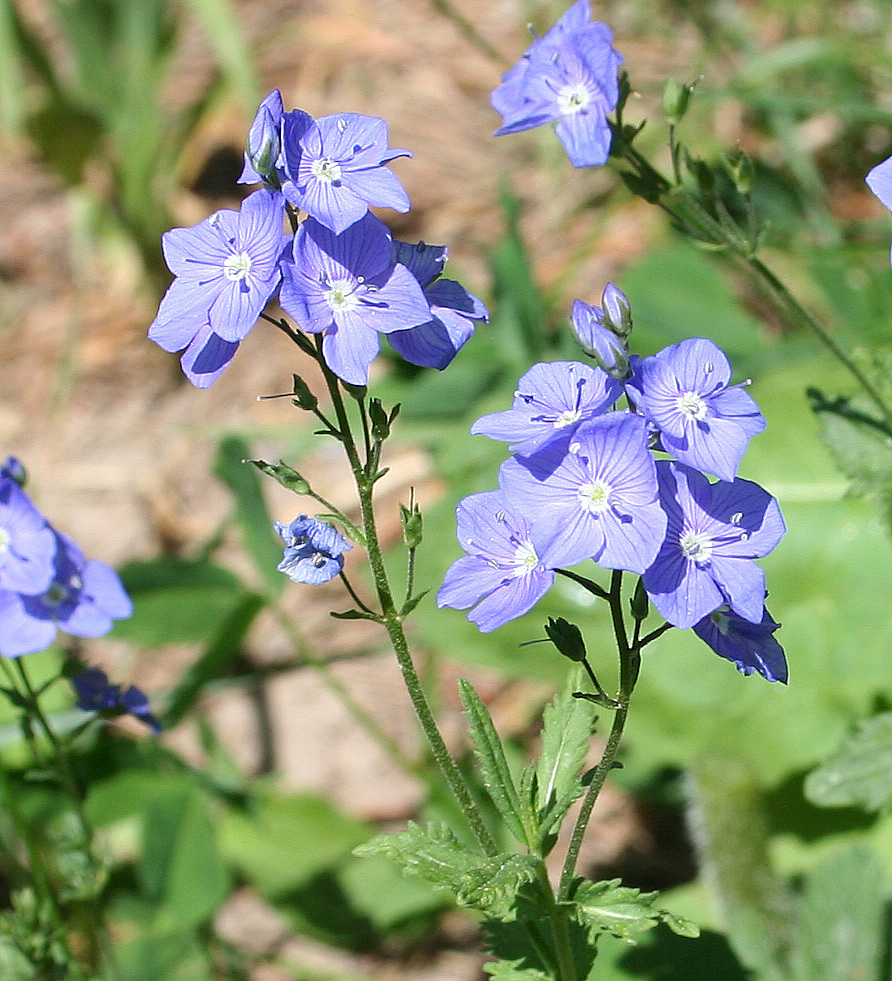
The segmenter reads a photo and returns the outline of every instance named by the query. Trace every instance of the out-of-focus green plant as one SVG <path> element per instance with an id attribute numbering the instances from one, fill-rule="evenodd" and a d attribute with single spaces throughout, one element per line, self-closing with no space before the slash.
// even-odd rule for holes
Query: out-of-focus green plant
<path id="1" fill-rule="evenodd" d="M 158 288 L 166 282 L 159 244 L 160 234 L 170 226 L 169 200 L 181 173 L 184 150 L 202 117 L 220 93 L 232 91 L 247 108 L 256 102 L 258 85 L 248 47 L 230 0 L 191 0 L 183 5 L 164 0 L 45 0 L 39 4 L 0 0 L 0 124 L 5 135 L 28 134 L 45 165 L 71 187 L 87 186 L 101 198 L 103 224 L 123 230 L 138 250 L 147 273 Z M 170 72 L 179 42 L 193 17 L 208 36 L 217 63 L 194 101 L 179 106 L 170 96 Z M 39 11 L 41 30 L 33 23 Z"/>

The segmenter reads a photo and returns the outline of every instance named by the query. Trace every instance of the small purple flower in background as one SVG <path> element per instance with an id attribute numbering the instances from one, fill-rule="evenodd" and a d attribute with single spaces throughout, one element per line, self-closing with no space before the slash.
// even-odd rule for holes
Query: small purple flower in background
<path id="1" fill-rule="evenodd" d="M 423 288 L 424 295 L 430 306 L 432 318 L 429 322 L 407 330 L 390 332 L 387 337 L 391 345 L 406 361 L 419 366 L 445 369 L 473 334 L 476 323 L 488 321 L 489 315 L 484 304 L 455 281 L 438 278 L 446 261 L 448 251 L 446 247 L 393 242 L 394 256 L 397 263 L 406 266 Z"/>
<path id="2" fill-rule="evenodd" d="M 668 622 L 679 628 L 690 628 L 726 603 L 736 615 L 753 623 L 761 623 L 763 616 L 765 591 L 765 573 L 753 560 L 765 556 L 778 544 L 786 529 L 776 500 L 757 484 L 738 478 L 731 482 L 710 483 L 701 473 L 671 461 L 659 461 L 657 465 L 661 504 L 668 517 L 666 536 L 658 555 L 644 574 L 644 586 L 657 609 Z"/>
<path id="3" fill-rule="evenodd" d="M 520 131 L 558 120 L 556 131 L 574 167 L 599 166 L 607 161 L 611 143 L 611 130 L 605 116 L 616 108 L 619 93 L 617 75 L 623 57 L 612 47 L 613 33 L 606 24 L 590 21 L 589 0 L 578 0 L 545 35 L 533 41 L 518 64 L 503 76 L 503 84 L 492 93 L 491 104 L 503 117 L 503 124 L 494 134 L 498 136 Z"/>
<path id="4" fill-rule="evenodd" d="M 77 545 L 67 536 L 51 530 L 54 540 L 55 556 L 51 581 L 46 589 L 37 595 L 27 595 L 6 589 L 0 591 L 0 655 L 14 657 L 43 650 L 53 642 L 58 628 L 78 637 L 98 637 L 108 632 L 113 626 L 113 620 L 129 617 L 132 613 L 132 605 L 115 571 L 102 562 L 86 559 Z"/>
<path id="5" fill-rule="evenodd" d="M 333 526 L 303 514 L 288 524 L 274 523 L 275 530 L 286 546 L 283 559 L 277 568 L 294 582 L 314 585 L 326 582 L 340 574 L 344 563 L 343 552 L 353 548 Z"/>
<path id="6" fill-rule="evenodd" d="M 741 673 L 747 675 L 757 672 L 770 681 L 787 682 L 788 672 L 784 651 L 773 635 L 779 626 L 765 609 L 760 622 L 754 623 L 740 617 L 726 606 L 722 606 L 693 626 L 694 632 L 719 655 L 733 662 Z"/>
<path id="7" fill-rule="evenodd" d="M 157 718 L 153 715 L 146 695 L 137 686 L 130 686 L 125 689 L 118 685 L 111 684 L 105 672 L 97 667 L 89 667 L 72 677 L 71 681 L 77 696 L 77 707 L 86 712 L 114 712 L 131 714 L 149 726 L 157 735 L 161 730 L 161 725 Z"/>
<path id="8" fill-rule="evenodd" d="M 352 113 L 340 113 L 308 121 L 287 113 L 282 125 L 282 155 L 286 180 L 281 188 L 288 200 L 338 235 L 366 214 L 370 205 L 390 208 L 405 213 L 410 207 L 409 199 L 398 179 L 385 165 L 396 158 L 413 155 L 408 150 L 388 148 L 387 123 L 381 118 Z"/>
<path id="9" fill-rule="evenodd" d="M 616 411 L 581 424 L 568 448 L 551 443 L 532 456 L 507 460 L 500 469 L 500 484 L 512 509 L 528 517 L 532 525 L 532 540 L 543 563 L 551 569 L 573 564 L 590 558 L 605 568 L 643 573 L 657 555 L 666 530 L 666 517 L 659 505 L 655 463 L 647 447 L 647 427 L 642 417 Z"/>
<path id="10" fill-rule="evenodd" d="M 244 156 L 244 167 L 238 183 L 264 183 L 278 190 L 285 175 L 281 167 L 281 133 L 284 108 L 280 90 L 274 89 L 261 103 L 249 130 Z"/>
<path id="11" fill-rule="evenodd" d="M 733 480 L 750 438 L 765 430 L 765 420 L 752 398 L 739 386 L 728 386 L 732 370 L 727 358 L 719 348 L 709 340 L 694 338 L 669 346 L 655 355 L 636 362 L 634 373 L 627 387 L 639 410 L 660 432 L 661 446 L 683 464 L 715 475 L 725 482 Z"/>
<path id="12" fill-rule="evenodd" d="M 622 380 L 628 376 L 630 358 L 625 341 L 608 325 L 604 308 L 589 305 L 577 299 L 573 304 L 571 315 L 571 323 L 575 338 L 584 352 L 595 360 L 596 364 L 613 378 Z"/>
<path id="13" fill-rule="evenodd" d="M 437 606 L 461 609 L 473 607 L 467 618 L 483 632 L 489 632 L 528 612 L 554 583 L 555 573 L 543 565 L 530 539 L 531 522 L 510 508 L 500 490 L 473 494 L 459 502 L 456 511 L 458 541 L 466 555 L 455 561 L 447 572 L 437 596 Z"/>
<path id="14" fill-rule="evenodd" d="M 304 331 L 323 334 L 323 355 L 328 366 L 343 380 L 358 385 L 368 384 L 368 367 L 380 350 L 379 332 L 402 330 L 428 323 L 431 319 L 431 310 L 419 283 L 407 268 L 393 260 L 391 236 L 385 225 L 370 213 L 337 235 L 312 218 L 303 222 L 294 238 L 293 259 L 282 264 L 284 277 L 279 302 Z"/>
<path id="15" fill-rule="evenodd" d="M 192 382 L 200 387 L 208 386 L 228 364 L 238 345 L 256 322 L 281 280 L 279 261 L 282 252 L 284 199 L 267 188 L 253 193 L 243 201 L 240 211 L 221 210 L 194 227 L 172 229 L 163 235 L 163 249 L 167 264 L 176 277 L 161 302 L 158 313 L 149 330 L 149 338 L 171 353 L 186 348 L 182 360 L 184 370 Z"/>
<path id="16" fill-rule="evenodd" d="M 14 467 L 8 458 L 0 480 L 0 589 L 31 594 L 43 593 L 49 586 L 54 576 L 53 560 L 56 553 L 56 541 L 52 529 L 21 488 L 14 476 Z"/>
<path id="17" fill-rule="evenodd" d="M 471 432 L 511 443 L 510 451 L 527 457 L 551 443 L 560 443 L 564 449 L 581 424 L 604 413 L 622 395 L 622 385 L 602 371 L 577 362 L 537 363 L 520 378 L 511 410 L 484 415 L 472 425 Z"/>

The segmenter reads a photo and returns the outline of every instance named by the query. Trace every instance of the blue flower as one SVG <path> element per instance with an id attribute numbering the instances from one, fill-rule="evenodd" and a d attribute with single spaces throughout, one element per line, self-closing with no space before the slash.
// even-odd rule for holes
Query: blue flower
<path id="1" fill-rule="evenodd" d="M 659 430 L 662 448 L 686 465 L 713 474 L 726 482 L 733 480 L 750 438 L 764 430 L 766 423 L 755 402 L 740 386 L 729 386 L 731 371 L 727 356 L 710 340 L 693 338 L 668 347 L 653 356 L 636 361 L 633 376 L 627 383 L 627 387 L 639 410 Z"/>
<path id="2" fill-rule="evenodd" d="M 76 636 L 95 637 L 108 633 L 115 620 L 132 615 L 132 604 L 114 570 L 102 562 L 86 559 L 77 545 L 65 535 L 51 529 L 55 552 L 51 581 L 45 591 L 33 596 L 9 590 L 0 590 L 0 654 L 7 657 L 15 657 L 45 649 L 53 642 L 58 628 Z"/>
<path id="3" fill-rule="evenodd" d="M 49 587 L 54 575 L 53 561 L 56 551 L 56 541 L 52 530 L 43 516 L 37 510 L 17 482 L 14 457 L 7 459 L 0 481 L 0 589 L 30 594 L 40 594 Z"/>
<path id="4" fill-rule="evenodd" d="M 149 330 L 149 337 L 165 350 L 173 352 L 186 348 L 182 361 L 184 370 L 195 384 L 210 384 L 228 364 L 238 345 L 254 325 L 281 281 L 279 262 L 282 251 L 284 198 L 268 189 L 260 189 L 246 198 L 239 212 L 222 209 L 194 227 L 172 229 L 163 235 L 163 248 L 167 264 L 176 277 L 161 302 L 158 313 Z"/>
<path id="5" fill-rule="evenodd" d="M 589 0 L 578 0 L 544 37 L 535 39 L 518 63 L 503 76 L 503 84 L 492 93 L 491 104 L 503 117 L 503 125 L 495 132 L 496 136 L 516 132 L 558 120 L 556 131 L 574 167 L 599 166 L 607 161 L 611 142 L 611 132 L 606 116 L 615 109 L 618 99 L 617 70 L 623 59 L 612 46 L 613 34 L 608 26 L 600 22 L 590 23 Z"/>
<path id="6" fill-rule="evenodd" d="M 329 581 L 340 574 L 344 563 L 343 552 L 353 548 L 333 526 L 303 514 L 288 524 L 274 523 L 275 530 L 285 544 L 284 556 L 277 568 L 295 582 L 315 585 Z"/>
<path id="7" fill-rule="evenodd" d="M 354 113 L 340 113 L 308 121 L 305 114 L 285 114 L 282 125 L 282 157 L 286 179 L 281 189 L 290 202 L 337 234 L 367 215 L 369 205 L 391 208 L 399 212 L 407 212 L 410 206 L 409 198 L 398 179 L 385 165 L 395 158 L 412 155 L 408 150 L 388 148 L 387 124 L 383 119 Z"/>
<path id="8" fill-rule="evenodd" d="M 622 395 L 622 386 L 603 371 L 578 362 L 560 362 L 534 364 L 519 380 L 512 409 L 483 416 L 472 425 L 471 432 L 511 443 L 510 450 L 521 456 L 529 456 L 551 443 L 560 443 L 564 450 L 581 424 L 604 413 Z"/>
<path id="9" fill-rule="evenodd" d="M 733 662 L 740 672 L 748 676 L 756 671 L 770 681 L 787 682 L 788 672 L 784 651 L 773 635 L 780 625 L 764 610 L 760 621 L 754 623 L 742 618 L 724 605 L 693 626 L 694 632 L 719 655 Z"/>
<path id="10" fill-rule="evenodd" d="M 665 534 L 666 517 L 659 505 L 655 463 L 647 447 L 647 427 L 642 417 L 615 411 L 586 422 L 577 429 L 569 448 L 553 442 L 529 457 L 508 459 L 500 469 L 500 485 L 513 509 L 529 518 L 532 524 L 531 540 L 544 565 L 550 569 L 570 565 L 591 558 L 602 567 L 642 573 L 653 562 Z"/>
<path id="11" fill-rule="evenodd" d="M 466 555 L 452 564 L 437 595 L 437 607 L 473 608 L 467 617 L 483 632 L 489 632 L 528 612 L 554 583 L 555 573 L 543 565 L 531 540 L 531 522 L 520 513 L 511 509 L 500 490 L 470 495 L 460 502 L 456 510 L 458 540 Z"/>
<path id="12" fill-rule="evenodd" d="M 161 730 L 161 725 L 157 718 L 153 715 L 146 695 L 137 686 L 130 686 L 126 689 L 110 683 L 104 671 L 97 667 L 89 667 L 72 677 L 71 681 L 77 696 L 77 707 L 86 712 L 102 712 L 110 715 L 126 713 L 138 718 L 152 729 L 157 735 Z"/>
<path id="13" fill-rule="evenodd" d="M 763 616 L 765 589 L 765 572 L 752 560 L 766 555 L 778 544 L 786 529 L 776 500 L 757 484 L 741 479 L 711 483 L 701 473 L 671 461 L 662 461 L 657 464 L 661 504 L 668 517 L 666 536 L 657 556 L 644 574 L 643 583 L 654 605 L 668 622 L 680 628 L 691 627 L 722 606 L 727 605 L 735 614 L 752 623 L 761 623 Z"/>
<path id="14" fill-rule="evenodd" d="M 380 332 L 388 333 L 428 323 L 431 319 L 431 309 L 417 280 L 406 267 L 393 260 L 391 235 L 381 220 L 367 214 L 338 235 L 312 218 L 302 223 L 294 238 L 293 261 L 284 262 L 280 303 L 304 331 L 323 334 L 323 355 L 328 366 L 343 380 L 356 385 L 367 385 L 369 366 L 380 350 Z"/>
<path id="15" fill-rule="evenodd" d="M 397 262 L 407 267 L 423 288 L 424 295 L 430 306 L 432 319 L 426 323 L 407 330 L 390 332 L 387 337 L 391 345 L 406 361 L 420 366 L 444 369 L 473 334 L 476 323 L 488 321 L 489 315 L 484 304 L 455 281 L 439 278 L 447 257 L 447 248 L 439 246 L 393 242 L 394 256 Z"/>

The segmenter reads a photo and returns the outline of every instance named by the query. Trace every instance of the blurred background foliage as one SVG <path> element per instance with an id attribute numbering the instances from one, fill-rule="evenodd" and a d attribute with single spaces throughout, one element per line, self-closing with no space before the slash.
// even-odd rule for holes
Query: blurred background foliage
<path id="1" fill-rule="evenodd" d="M 657 929 L 636 947 L 604 942 L 592 979 L 771 979 L 777 948 L 795 981 L 892 978 L 887 917 L 892 859 L 892 758 L 883 727 L 892 704 L 892 567 L 889 442 L 825 408 L 854 394 L 850 380 L 811 336 L 781 318 L 745 271 L 661 227 L 652 230 L 615 174 L 571 175 L 549 132 L 517 135 L 512 165 L 495 175 L 498 196 L 473 249 L 452 241 L 455 275 L 487 300 L 493 317 L 444 374 L 415 370 L 391 358 L 375 394 L 403 405 L 399 442 L 425 452 L 440 492 L 429 497 L 417 581 L 437 586 L 457 551 L 453 510 L 459 497 L 494 486 L 504 448 L 467 432 L 476 416 L 508 406 L 518 377 L 535 361 L 576 357 L 567 321 L 573 296 L 595 303 L 607 278 L 617 282 L 633 303 L 633 348 L 643 355 L 690 336 L 709 336 L 725 350 L 769 422 L 744 459 L 743 472 L 780 499 L 789 534 L 764 564 L 791 671 L 787 688 L 740 676 L 689 633 L 672 632 L 647 651 L 615 782 L 629 830 L 619 851 L 596 845 L 588 872 L 642 888 L 669 888 L 663 904 L 705 927 L 696 942 Z M 380 654 L 381 640 L 364 635 L 349 653 L 318 655 L 302 620 L 304 597 L 276 573 L 268 488 L 240 461 L 267 451 L 301 469 L 316 445 L 296 411 L 294 423 L 228 423 L 216 450 L 215 475 L 199 475 L 228 501 L 224 521 L 201 539 L 133 553 L 121 571 L 137 610 L 113 635 L 123 651 L 186 647 L 191 657 L 154 697 L 169 733 L 158 742 L 107 729 L 78 750 L 87 810 L 109 862 L 104 889 L 121 981 L 197 979 L 338 979 L 449 977 L 443 952 L 470 953 L 455 976 L 475 977 L 475 929 L 426 886 L 404 879 L 383 859 L 357 858 L 351 850 L 380 830 L 327 795 L 281 785 L 268 753 L 253 767 L 240 762 L 222 723 L 205 710 L 210 695 L 236 689 L 262 703 L 269 679 L 297 671 L 316 671 L 374 742 L 418 781 L 421 815 L 448 814 L 449 798 L 422 758 L 358 703 L 325 661 Z M 672 71 L 697 88 L 678 138 L 709 163 L 740 144 L 757 164 L 754 200 L 768 227 L 764 258 L 887 390 L 892 296 L 889 216 L 870 199 L 863 175 L 892 151 L 892 13 L 884 0 L 735 2 L 614 0 L 593 6 L 613 26 L 641 106 L 640 150 L 666 166 L 666 127 L 657 107 L 666 70 L 653 55 L 683 36 L 686 64 Z M 245 125 L 265 87 L 235 0 L 3 0 L 0 4 L 0 118 L 5 134 L 89 204 L 98 235 L 126 235 L 155 294 L 166 285 L 159 249 L 199 126 L 222 101 L 239 105 Z M 564 664 L 535 640 L 547 615 L 565 616 L 584 626 L 588 648 L 608 689 L 614 667 L 606 617 L 563 578 L 533 614 L 484 637 L 456 611 L 437 612 L 429 596 L 413 616 L 414 639 L 434 698 L 448 702 L 455 671 L 475 673 L 520 694 L 511 716 L 516 762 L 531 753 L 546 692 L 564 678 Z M 40 829 L 76 904 L 77 869 L 65 866 L 65 810 L 50 788 L 31 779 L 12 711 L 5 711 L 0 743 L 20 807 Z M 186 102 L 176 96 L 178 47 L 194 28 L 206 34 L 214 69 Z M 38 938 L 45 925 L 17 891 L 23 875 L 13 829 L 1 818 L 3 897 Z M 525 46 L 524 23 L 547 29 L 567 4 L 517 0 L 501 49 L 511 59 Z M 583 191 L 571 209 L 530 224 L 531 200 L 566 178 Z M 246 895 L 262 900 L 257 942 L 225 926 Z M 285 633 L 294 657 L 271 662 L 255 656 L 270 628 Z M 20 961 L 0 933 L 0 976 L 32 978 Z M 879 783 L 870 796 L 846 785 L 859 764 Z M 58 727 L 75 726 L 78 716 L 61 697 L 51 708 Z M 175 736 L 189 727 L 199 751 L 185 754 Z M 611 258 L 591 281 L 591 257 L 606 249 Z M 544 234 L 567 240 L 557 262 Z M 610 836 L 609 814 L 588 833 Z M 355 108 L 319 102 L 316 113 Z M 398 226 L 404 238 L 432 232 Z M 481 5 L 456 6 L 471 18 Z"/>

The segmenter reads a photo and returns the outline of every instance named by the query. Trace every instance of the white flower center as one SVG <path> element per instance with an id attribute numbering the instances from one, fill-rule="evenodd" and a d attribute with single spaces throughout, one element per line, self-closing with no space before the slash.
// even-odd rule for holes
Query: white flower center
<path id="1" fill-rule="evenodd" d="M 683 555 L 692 562 L 699 563 L 705 563 L 709 561 L 714 547 L 713 541 L 706 535 L 700 532 L 687 531 L 681 537 L 679 542 Z"/>
<path id="2" fill-rule="evenodd" d="M 583 509 L 591 513 L 601 513 L 609 509 L 612 490 L 611 485 L 599 478 L 591 482 L 580 486 L 577 493 L 577 497 L 580 505 Z"/>
<path id="3" fill-rule="evenodd" d="M 328 158 L 323 157 L 312 162 L 311 169 L 312 174 L 319 180 L 332 184 L 340 183 L 341 177 L 341 169 L 338 163 Z"/>
<path id="4" fill-rule="evenodd" d="M 324 294 L 326 302 L 333 311 L 342 312 L 353 310 L 360 304 L 353 281 L 346 280 L 334 280 L 330 282 L 329 287 Z"/>
<path id="5" fill-rule="evenodd" d="M 0 555 L 8 551 L 11 540 L 11 536 L 9 532 L 6 528 L 0 527 Z"/>
<path id="6" fill-rule="evenodd" d="M 312 565 L 317 568 L 323 567 L 326 563 L 328 557 L 326 554 L 317 551 L 313 553 L 310 560 Z"/>
<path id="7" fill-rule="evenodd" d="M 583 111 L 592 102 L 592 94 L 583 82 L 565 85 L 557 92 L 557 105 L 562 115 L 570 115 Z"/>
<path id="8" fill-rule="evenodd" d="M 539 565 L 539 558 L 535 550 L 530 542 L 526 541 L 519 544 L 515 550 L 513 576 L 519 578 L 532 572 Z"/>
<path id="9" fill-rule="evenodd" d="M 703 419 L 707 412 L 707 403 L 697 392 L 684 392 L 677 398 L 676 403 L 677 407 L 682 414 L 693 420 L 698 421 Z"/>
<path id="10" fill-rule="evenodd" d="M 250 272 L 253 263 L 249 253 L 243 252 L 231 254 L 225 259 L 223 266 L 224 274 L 229 281 L 238 282 L 244 280 Z"/>
<path id="11" fill-rule="evenodd" d="M 572 425 L 579 421 L 581 417 L 581 411 L 577 409 L 572 410 L 568 409 L 559 414 L 552 424 L 554 429 L 561 429 Z"/>

